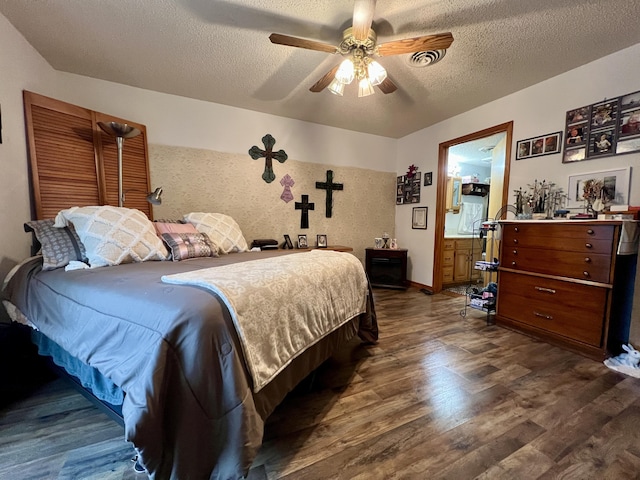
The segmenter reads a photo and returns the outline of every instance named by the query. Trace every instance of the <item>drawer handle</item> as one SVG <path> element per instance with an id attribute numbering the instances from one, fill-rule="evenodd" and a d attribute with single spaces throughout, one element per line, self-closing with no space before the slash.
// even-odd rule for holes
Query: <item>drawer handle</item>
<path id="1" fill-rule="evenodd" d="M 518 244 L 518 239 L 513 239 L 514 244 Z"/>
<path id="2" fill-rule="evenodd" d="M 517 255 L 518 253 L 518 251 L 514 249 L 513 252 L 514 255 Z"/>
<path id="3" fill-rule="evenodd" d="M 587 234 L 591 235 L 595 235 L 593 234 L 595 233 L 593 229 L 588 229 L 587 232 Z"/>
<path id="4" fill-rule="evenodd" d="M 587 243 L 586 242 L 585 247 L 589 249 L 593 248 L 593 245 L 589 243 Z"/>
<path id="5" fill-rule="evenodd" d="M 585 257 L 584 261 L 586 262 L 584 263 L 591 263 L 591 261 L 592 261 L 590 257 Z"/>
<path id="6" fill-rule="evenodd" d="M 587 278 L 590 278 L 590 273 L 587 271 L 583 271 L 583 276 Z"/>
<path id="7" fill-rule="evenodd" d="M 519 232 L 519 228 L 517 227 L 515 227 L 514 230 L 515 232 Z"/>
<path id="8" fill-rule="evenodd" d="M 511 265 L 514 267 L 517 265 L 515 261 L 512 261 Z"/>
<path id="9" fill-rule="evenodd" d="M 556 290 L 554 289 L 542 287 L 536 286 L 534 287 L 537 291 L 553 294 L 557 293 L 556 292 Z"/>
<path id="10" fill-rule="evenodd" d="M 535 311 L 533 312 L 535 316 L 543 318 L 547 320 L 551 320 L 554 318 L 550 315 L 543 314 Z"/>

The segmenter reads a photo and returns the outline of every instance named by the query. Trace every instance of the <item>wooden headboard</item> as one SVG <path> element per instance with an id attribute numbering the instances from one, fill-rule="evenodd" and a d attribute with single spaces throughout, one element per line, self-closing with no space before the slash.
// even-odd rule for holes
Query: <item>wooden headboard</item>
<path id="1" fill-rule="evenodd" d="M 123 188 L 126 200 L 124 206 L 139 209 L 153 219 L 152 206 L 146 200 L 146 194 L 151 190 L 148 162 L 146 127 L 140 124 L 63 102 L 30 92 L 23 91 L 31 184 L 32 208 L 32 219 L 54 218 L 59 211 L 74 206 L 101 205 L 118 205 L 117 141 L 98 126 L 98 122 L 114 121 L 128 124 L 140 129 L 141 135 L 123 141 Z"/>

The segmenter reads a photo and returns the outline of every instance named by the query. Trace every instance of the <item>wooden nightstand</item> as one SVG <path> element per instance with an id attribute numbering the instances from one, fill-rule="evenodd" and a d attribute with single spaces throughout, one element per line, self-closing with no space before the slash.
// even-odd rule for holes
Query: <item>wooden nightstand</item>
<path id="1" fill-rule="evenodd" d="M 370 282 L 373 287 L 379 287 L 401 289 L 407 289 L 407 283 L 406 277 L 407 269 L 407 249 L 388 249 L 366 248 L 366 259 L 365 263 L 366 269 Z"/>

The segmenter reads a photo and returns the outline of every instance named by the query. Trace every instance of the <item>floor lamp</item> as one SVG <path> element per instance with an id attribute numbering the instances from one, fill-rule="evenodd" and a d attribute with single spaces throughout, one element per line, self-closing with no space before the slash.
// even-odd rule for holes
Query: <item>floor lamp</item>
<path id="1" fill-rule="evenodd" d="M 125 195 L 123 189 L 123 180 L 122 176 L 123 168 L 122 153 L 123 149 L 124 139 L 128 138 L 132 138 L 142 133 L 138 129 L 125 123 L 111 122 L 98 122 L 98 124 L 103 131 L 116 139 L 118 164 L 118 207 L 124 207 Z M 159 187 L 153 192 L 147 194 L 147 201 L 155 205 L 161 204 L 162 187 Z"/>

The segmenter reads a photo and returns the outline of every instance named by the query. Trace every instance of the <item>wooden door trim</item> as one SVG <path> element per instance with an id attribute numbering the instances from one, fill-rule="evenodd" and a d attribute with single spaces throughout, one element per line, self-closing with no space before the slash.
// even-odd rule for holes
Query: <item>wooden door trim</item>
<path id="1" fill-rule="evenodd" d="M 443 272 L 442 259 L 444 242 L 445 216 L 444 206 L 446 201 L 446 188 L 448 164 L 448 151 L 449 147 L 470 141 L 482 138 L 502 132 L 506 132 L 504 178 L 502 196 L 502 205 L 506 204 L 508 198 L 511 155 L 511 150 L 513 138 L 513 120 L 476 132 L 444 142 L 439 144 L 438 157 L 437 205 L 436 212 L 433 273 L 432 289 L 434 293 L 440 292 L 442 288 L 442 276 Z"/>

